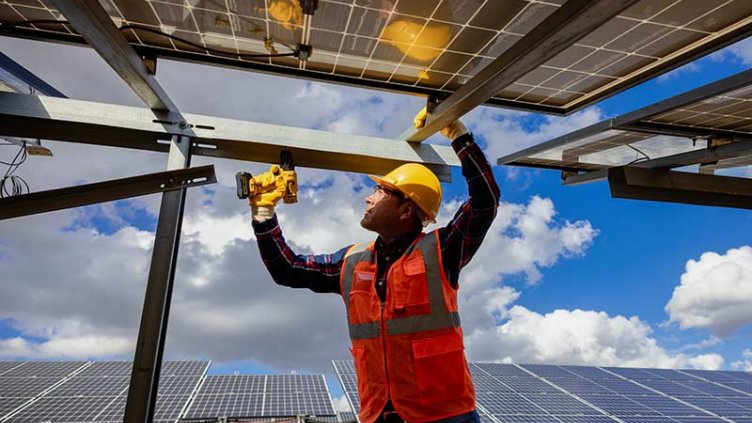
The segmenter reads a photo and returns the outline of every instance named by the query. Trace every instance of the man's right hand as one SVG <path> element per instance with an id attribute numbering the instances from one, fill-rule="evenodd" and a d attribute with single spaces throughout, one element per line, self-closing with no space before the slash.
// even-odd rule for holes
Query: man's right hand
<path id="1" fill-rule="evenodd" d="M 440 133 L 451 141 L 453 141 L 457 138 L 470 132 L 468 130 L 459 118 L 440 130 Z M 427 108 L 423 107 L 414 118 L 414 126 L 416 129 L 421 128 L 431 119 L 431 115 L 427 112 Z"/>

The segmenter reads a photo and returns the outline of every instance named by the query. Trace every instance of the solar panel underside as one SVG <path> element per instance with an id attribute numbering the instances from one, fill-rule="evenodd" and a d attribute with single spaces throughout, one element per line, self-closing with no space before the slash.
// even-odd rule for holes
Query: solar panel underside
<path id="1" fill-rule="evenodd" d="M 681 106 L 629 123 L 634 128 L 642 127 L 665 135 L 642 132 L 626 127 L 622 128 L 585 131 L 580 135 L 576 132 L 558 139 L 563 141 L 552 140 L 549 148 L 540 148 L 534 153 L 527 155 L 523 152 L 516 154 L 512 164 L 548 167 L 570 170 L 592 171 L 615 166 L 623 166 L 650 159 L 655 159 L 707 148 L 708 143 L 704 138 L 720 133 L 724 137 L 739 137 L 747 139 L 752 138 L 752 85 Z M 736 168 L 737 173 L 743 173 L 744 169 L 752 169 L 752 154 L 742 154 L 738 156 L 703 165 L 700 171 L 705 172 Z M 509 163 L 504 157 L 499 161 Z"/>
<path id="2" fill-rule="evenodd" d="M 121 31 L 133 46 L 162 54 L 185 59 L 251 67 L 317 79 L 334 80 L 410 92 L 449 93 L 456 90 L 558 9 L 566 1 L 508 0 L 426 0 L 422 1 L 374 0 L 321 0 L 312 20 L 310 35 L 314 53 L 302 70 L 294 57 L 259 58 L 248 55 L 291 52 L 302 37 L 303 20 L 301 8 L 296 0 L 250 0 L 239 2 L 208 0 L 102 0 L 106 10 L 119 27 L 130 25 Z M 719 40 L 747 33 L 752 27 L 752 3 L 747 0 L 641 0 L 575 44 L 496 94 L 495 98 L 521 106 L 540 105 L 567 110 L 589 104 L 609 93 L 661 72 L 684 59 L 718 47 Z M 65 18 L 46 0 L 1 0 L 0 21 L 5 22 L 46 19 L 60 20 Z M 77 39 L 77 35 L 70 26 L 50 23 L 23 27 L 26 36 L 47 39 Z"/>
<path id="3" fill-rule="evenodd" d="M 483 420 L 507 423 L 612 423 L 620 421 L 630 423 L 713 423 L 727 422 L 748 423 L 752 420 L 752 374 L 743 372 L 653 369 L 603 368 L 577 366 L 521 365 L 490 363 L 469 363 L 475 385 L 478 410 L 483 414 Z M 358 403 L 355 375 L 351 361 L 335 361 L 334 365 L 349 400 L 354 404 Z"/>
<path id="4" fill-rule="evenodd" d="M 298 415 L 319 416 L 332 416 L 336 415 L 323 375 L 233 375 L 231 376 L 208 376 L 187 412 L 185 418 L 243 417 L 247 418 L 270 417 L 293 417 Z"/>
<path id="5" fill-rule="evenodd" d="M 132 362 L 110 362 L 78 363 L 78 367 L 83 369 L 72 375 L 67 374 L 54 380 L 58 382 L 55 387 L 8 418 L 3 422 L 39 422 L 62 423 L 87 422 L 122 422 L 132 367 Z M 164 423 L 177 421 L 188 402 L 208 368 L 209 361 L 172 361 L 164 363 L 161 373 L 158 395 L 155 412 L 155 421 Z M 56 374 L 52 369 L 34 371 L 29 366 L 35 363 L 28 363 L 8 373 Z M 16 383 L 7 387 L 14 392 L 23 392 Z M 37 379 L 55 379 L 47 377 L 37 377 Z M 4 385 L 0 379 L 0 391 Z"/>

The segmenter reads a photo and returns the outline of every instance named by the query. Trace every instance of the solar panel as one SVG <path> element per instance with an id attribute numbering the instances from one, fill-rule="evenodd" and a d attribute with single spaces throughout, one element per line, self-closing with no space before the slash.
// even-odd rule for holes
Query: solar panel
<path id="1" fill-rule="evenodd" d="M 93 363 L 71 362 L 28 362 L 14 368 L 0 376 L 0 417 L 9 415 L 8 422 L 44 421 L 49 422 L 122 422 L 132 366 L 131 362 L 99 362 Z M 164 362 L 155 411 L 155 420 L 165 422 L 176 422 L 208 367 L 209 361 Z"/>
<path id="2" fill-rule="evenodd" d="M 357 380 L 353 361 L 347 360 L 335 360 L 333 363 L 336 373 L 345 393 L 347 399 L 353 411 L 357 414 L 360 412 L 360 403 L 357 388 Z"/>
<path id="3" fill-rule="evenodd" d="M 279 417 L 303 415 L 332 416 L 336 415 L 323 375 L 234 375 L 230 376 L 208 376 L 186 413 L 186 418 L 213 418 L 218 416 L 237 417 Z"/>
<path id="4" fill-rule="evenodd" d="M 3 374 L 2 377 L 62 377 L 67 376 L 83 366 L 86 362 L 28 362 L 22 366 L 18 366 Z"/>
<path id="5" fill-rule="evenodd" d="M 640 162 L 660 159 L 691 152 L 705 150 L 711 146 L 709 138 L 734 141 L 741 137 L 747 140 L 752 133 L 752 71 L 747 70 L 689 92 L 630 113 L 585 128 L 544 143 L 498 159 L 498 164 L 511 164 L 552 168 L 570 171 L 596 171 L 618 166 L 641 165 Z M 717 157 L 713 160 L 703 159 L 709 163 L 703 170 L 708 173 L 714 169 L 747 166 L 752 164 L 750 151 L 741 150 L 727 157 Z M 663 167 L 674 167 L 700 163 L 702 161 L 673 163 L 667 159 Z M 634 370 L 646 378 L 651 377 L 640 370 Z"/>
<path id="6" fill-rule="evenodd" d="M 746 372 L 674 370 L 668 369 L 644 369 L 607 367 L 527 365 L 516 365 L 492 363 L 469 363 L 476 387 L 477 408 L 485 420 L 509 423 L 555 422 L 560 423 L 612 423 L 618 421 L 625 423 L 673 423 L 740 422 L 744 419 L 752 419 L 752 394 L 730 388 L 730 384 L 746 384 L 742 382 L 726 382 L 722 384 L 707 381 L 713 379 L 740 381 L 748 376 Z M 349 401 L 358 404 L 355 374 L 351 361 L 336 361 L 335 366 L 338 376 L 343 383 Z M 541 386 L 549 387 L 543 392 L 538 392 Z M 535 373 L 538 377 L 531 376 L 527 371 Z"/>
<path id="7" fill-rule="evenodd" d="M 317 79 L 435 95 L 454 91 L 539 25 L 560 7 L 561 1 L 506 0 L 357 1 L 321 0 L 310 24 L 310 43 L 314 46 L 313 54 L 304 66 L 294 57 L 253 57 L 248 54 L 290 53 L 303 38 L 303 14 L 295 0 L 252 0 L 240 2 L 158 2 L 143 0 L 106 0 L 101 3 L 128 41 L 140 52 L 201 62 L 256 69 Z M 571 111 L 738 39 L 748 33 L 752 24 L 752 5 L 746 0 L 675 1 L 641 0 L 542 65 L 497 93 L 492 102 L 528 107 L 542 106 L 553 112 Z M 46 0 L 29 0 L 21 4 L 0 4 L 0 21 L 7 22 L 38 19 L 63 20 L 61 14 Z M 47 23 L 6 28 L 6 34 L 57 41 L 84 42 L 69 25 Z"/>

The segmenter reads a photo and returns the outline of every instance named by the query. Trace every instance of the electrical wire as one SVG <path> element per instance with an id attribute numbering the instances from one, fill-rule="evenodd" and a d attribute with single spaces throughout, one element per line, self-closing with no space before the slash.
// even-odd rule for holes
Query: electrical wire
<path id="1" fill-rule="evenodd" d="M 211 48 L 202 45 L 174 35 L 145 26 L 137 24 L 127 24 L 117 28 L 121 31 L 129 30 L 146 32 L 165 37 L 172 40 L 180 42 L 189 46 L 203 50 L 208 53 L 243 58 L 265 58 L 288 57 L 294 57 L 298 55 L 298 51 L 294 49 L 289 53 L 263 54 L 245 54 Z M 68 21 L 40 19 L 38 20 L 28 20 L 17 22 L 0 24 L 0 30 L 5 29 L 11 29 L 20 26 L 57 24 L 58 25 L 70 25 Z"/>
<path id="2" fill-rule="evenodd" d="M 626 146 L 635 151 L 643 156 L 644 157 L 639 157 L 626 164 L 629 165 L 648 160 L 650 160 L 650 157 L 645 153 L 639 149 L 629 144 L 625 144 Z"/>
<path id="3" fill-rule="evenodd" d="M 15 196 L 31 192 L 28 184 L 24 179 L 17 175 L 14 175 L 15 171 L 27 160 L 26 144 L 25 141 L 17 153 L 14 157 L 11 162 L 0 161 L 3 165 L 7 165 L 8 167 L 4 175 L 0 181 L 0 198 Z"/>

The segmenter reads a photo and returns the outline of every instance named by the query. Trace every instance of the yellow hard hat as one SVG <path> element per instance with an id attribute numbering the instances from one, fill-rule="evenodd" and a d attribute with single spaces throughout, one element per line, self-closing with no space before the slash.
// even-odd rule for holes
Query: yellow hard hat
<path id="1" fill-rule="evenodd" d="M 302 8 L 297 0 L 274 0 L 269 5 L 267 9 L 268 14 L 272 16 L 275 20 L 279 21 L 284 28 L 289 30 L 302 25 Z"/>
<path id="2" fill-rule="evenodd" d="M 423 25 L 409 20 L 400 19 L 389 24 L 384 30 L 382 35 L 382 39 L 398 48 L 404 54 L 415 59 L 422 61 L 431 61 L 440 55 L 450 40 L 452 35 L 452 31 L 448 25 L 432 23 L 423 27 Z"/>
<path id="3" fill-rule="evenodd" d="M 398 167 L 382 177 L 378 177 L 373 175 L 368 176 L 377 183 L 400 192 L 406 197 L 411 200 L 426 214 L 430 221 L 434 222 L 442 201 L 442 192 L 439 180 L 431 170 L 421 164 L 413 163 L 408 163 Z"/>

